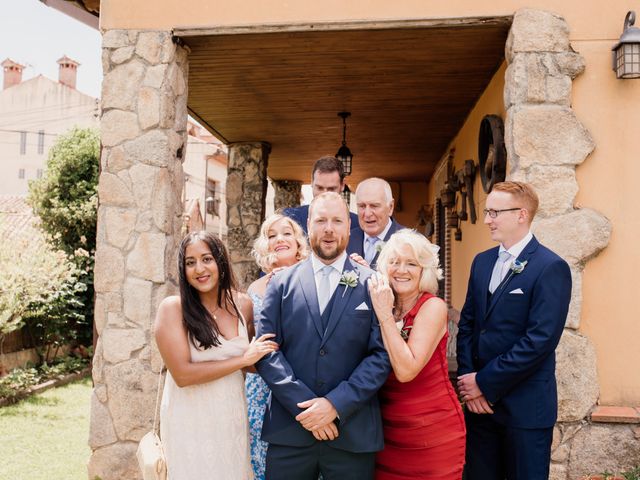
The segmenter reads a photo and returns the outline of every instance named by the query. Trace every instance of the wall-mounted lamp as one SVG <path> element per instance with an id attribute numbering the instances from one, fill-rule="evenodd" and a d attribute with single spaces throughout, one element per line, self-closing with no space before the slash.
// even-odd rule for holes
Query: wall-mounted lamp
<path id="1" fill-rule="evenodd" d="M 632 27 L 635 22 L 635 11 L 629 11 L 625 17 L 623 34 L 620 37 L 619 41 L 612 49 L 613 69 L 616 73 L 617 78 L 629 79 L 634 78 L 640 78 L 640 28 Z"/>
<path id="2" fill-rule="evenodd" d="M 352 162 L 353 156 L 350 150 L 346 144 L 346 119 L 352 114 L 349 112 L 339 112 L 337 115 L 343 119 L 343 137 L 341 146 L 336 154 L 336 158 L 341 161 L 343 165 L 344 173 L 347 176 L 351 174 L 352 170 Z"/>

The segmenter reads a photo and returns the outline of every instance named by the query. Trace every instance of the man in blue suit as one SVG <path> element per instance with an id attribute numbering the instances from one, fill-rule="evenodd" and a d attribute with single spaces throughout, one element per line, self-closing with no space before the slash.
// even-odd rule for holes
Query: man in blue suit
<path id="1" fill-rule="evenodd" d="M 345 187 L 344 180 L 345 176 L 342 163 L 336 158 L 332 156 L 324 156 L 315 162 L 312 172 L 312 193 L 314 198 L 324 192 L 332 192 L 341 193 Z M 307 234 L 307 223 L 308 219 L 309 205 L 303 205 L 297 207 L 285 208 L 282 213 L 287 216 L 293 219 L 302 227 L 303 231 Z M 357 217 L 354 213 L 350 213 L 352 227 L 356 228 L 358 224 Z"/>
<path id="2" fill-rule="evenodd" d="M 461 313 L 457 340 L 458 384 L 461 396 L 466 403 L 465 416 L 467 428 L 466 480 L 546 480 L 549 474 L 550 452 L 554 426 L 557 416 L 557 397 L 555 373 L 555 350 L 559 342 L 566 319 L 571 295 L 571 280 L 570 269 L 564 260 L 537 241 L 529 229 L 538 206 L 538 197 L 530 185 L 518 182 L 503 182 L 495 185 L 487 198 L 484 223 L 488 225 L 492 239 L 501 245 L 477 255 L 472 264 L 466 300 Z"/>
<path id="3" fill-rule="evenodd" d="M 262 312 L 258 317 L 257 335 L 275 332 L 279 350 L 261 360 L 256 367 L 272 391 L 262 430 L 262 439 L 268 442 L 266 479 L 316 480 L 321 472 L 325 480 L 372 479 L 374 474 L 375 452 L 383 448 L 383 435 L 377 393 L 389 374 L 390 365 L 365 283 L 372 271 L 350 260 L 345 251 L 349 236 L 350 221 L 346 204 L 338 193 L 328 192 L 315 197 L 311 203 L 308 227 L 312 255 L 307 259 L 275 275 L 271 280 L 265 294 Z"/>
<path id="4" fill-rule="evenodd" d="M 358 211 L 358 227 L 351 230 L 347 252 L 351 254 L 356 254 L 364 258 L 371 268 L 375 270 L 379 254 L 385 242 L 398 230 L 405 228 L 393 219 L 394 201 L 389 183 L 382 179 L 373 177 L 360 182 L 356 190 L 356 203 Z"/>

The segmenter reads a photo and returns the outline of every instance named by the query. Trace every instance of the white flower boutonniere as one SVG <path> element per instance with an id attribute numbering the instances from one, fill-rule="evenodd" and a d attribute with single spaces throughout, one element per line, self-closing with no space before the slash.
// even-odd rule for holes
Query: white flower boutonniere
<path id="1" fill-rule="evenodd" d="M 514 260 L 510 268 L 510 269 L 513 273 L 514 274 L 518 274 L 522 272 L 525 268 L 528 262 L 529 261 L 525 261 L 521 262 L 516 259 L 517 260 Z"/>
<path id="2" fill-rule="evenodd" d="M 375 250 L 378 254 L 381 252 L 385 245 L 385 242 L 381 240 L 375 244 Z"/>
<path id="3" fill-rule="evenodd" d="M 342 296 L 344 296 L 348 287 L 355 288 L 358 283 L 358 275 L 354 270 L 350 270 L 344 272 L 340 278 L 339 285 L 344 285 L 344 288 Z"/>

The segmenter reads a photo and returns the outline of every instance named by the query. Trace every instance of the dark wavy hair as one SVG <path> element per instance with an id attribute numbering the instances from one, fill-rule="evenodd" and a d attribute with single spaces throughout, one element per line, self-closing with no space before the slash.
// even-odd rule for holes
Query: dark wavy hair
<path id="1" fill-rule="evenodd" d="M 197 231 L 187 235 L 180 244 L 178 258 L 179 283 L 183 321 L 187 329 L 189 338 L 195 347 L 206 349 L 220 345 L 220 331 L 213 317 L 201 302 L 199 292 L 187 281 L 185 264 L 186 248 L 190 245 L 202 240 L 209 247 L 218 268 L 218 284 L 217 301 L 219 306 L 224 306 L 228 313 L 236 315 L 242 323 L 242 317 L 231 293 L 236 289 L 236 282 L 229 261 L 228 253 L 222 241 L 207 231 Z"/>

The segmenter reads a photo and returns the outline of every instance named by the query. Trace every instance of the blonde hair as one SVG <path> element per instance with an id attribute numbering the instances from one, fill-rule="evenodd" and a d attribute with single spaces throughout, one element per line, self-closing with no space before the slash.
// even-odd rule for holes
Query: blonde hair
<path id="1" fill-rule="evenodd" d="M 388 277 L 388 267 L 392 260 L 398 255 L 400 250 L 404 245 L 408 245 L 411 249 L 417 261 L 422 268 L 422 272 L 418 288 L 420 292 L 427 292 L 435 295 L 438 290 L 438 282 L 442 277 L 442 271 L 439 265 L 439 260 L 437 252 L 439 248 L 433 244 L 425 237 L 414 230 L 410 229 L 402 229 L 393 234 L 385 244 L 380 254 L 377 264 L 377 271 Z"/>
<path id="2" fill-rule="evenodd" d="M 258 236 L 254 242 L 251 253 L 259 267 L 266 273 L 271 272 L 275 267 L 275 263 L 277 259 L 275 252 L 269 252 L 269 246 L 268 233 L 274 224 L 281 220 L 285 219 L 292 228 L 297 245 L 296 259 L 301 260 L 306 259 L 309 254 L 309 249 L 307 240 L 302 229 L 296 221 L 280 213 L 275 213 L 270 216 L 263 222 Z"/>

